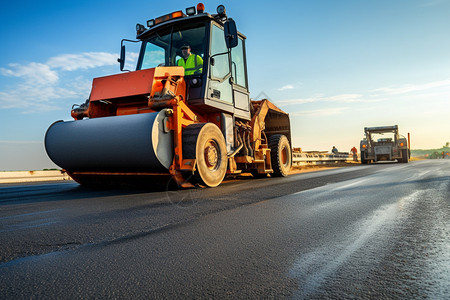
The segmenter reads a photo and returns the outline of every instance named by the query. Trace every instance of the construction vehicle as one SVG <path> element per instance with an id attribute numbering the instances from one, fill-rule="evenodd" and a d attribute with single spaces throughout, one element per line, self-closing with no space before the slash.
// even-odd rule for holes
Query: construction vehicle
<path id="1" fill-rule="evenodd" d="M 244 35 L 237 31 L 234 20 L 227 17 L 224 5 L 217 6 L 217 14 L 206 14 L 203 3 L 187 8 L 185 13 L 181 10 L 147 21 L 147 26 L 136 24 L 137 40 L 141 45 L 136 70 L 94 79 L 89 100 L 71 110 L 72 121 L 58 121 L 50 126 L 45 137 L 46 151 L 51 160 L 66 171 L 77 182 L 84 185 L 103 184 L 110 180 L 143 179 L 151 185 L 158 179 L 167 177 L 183 187 L 201 186 L 214 187 L 219 185 L 226 175 L 250 173 L 256 177 L 265 176 L 288 176 L 292 163 L 291 136 L 289 115 L 281 110 L 268 100 L 252 101 L 249 96 Z M 204 61 L 192 69 L 177 65 L 182 55 L 181 47 L 190 46 L 192 54 L 197 55 L 196 62 Z M 121 44 L 121 51 L 119 61 L 121 71 L 125 71 L 125 42 L 134 42 L 124 39 Z"/>
<path id="2" fill-rule="evenodd" d="M 370 127 L 364 127 L 365 137 L 360 143 L 361 164 L 367 164 L 371 162 L 386 161 L 396 161 L 403 163 L 408 163 L 410 155 L 410 151 L 408 147 L 409 143 L 405 137 L 400 135 L 398 129 L 398 125 L 392 126 Z M 374 135 L 385 135 L 386 133 L 390 136 L 379 138 L 375 141 Z"/>

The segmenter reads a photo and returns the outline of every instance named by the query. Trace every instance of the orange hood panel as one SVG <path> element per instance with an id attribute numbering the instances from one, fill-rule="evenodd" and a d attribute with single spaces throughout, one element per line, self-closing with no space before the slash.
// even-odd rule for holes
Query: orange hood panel
<path id="1" fill-rule="evenodd" d="M 91 92 L 90 101 L 104 100 L 140 95 L 150 95 L 155 71 L 153 67 L 152 69 L 148 69 L 102 77 L 94 78 Z"/>

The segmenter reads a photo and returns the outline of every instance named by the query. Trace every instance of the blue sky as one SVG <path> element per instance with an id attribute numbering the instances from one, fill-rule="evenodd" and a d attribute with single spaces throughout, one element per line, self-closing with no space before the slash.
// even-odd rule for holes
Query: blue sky
<path id="1" fill-rule="evenodd" d="M 293 144 L 306 150 L 330 150 L 333 145 L 341 151 L 349 151 L 352 146 L 358 146 L 365 126 L 398 125 L 402 134 L 411 133 L 412 148 L 439 148 L 450 139 L 450 0 L 378 0 L 368 1 L 300 0 L 296 1 L 204 1 L 207 12 L 214 13 L 218 4 L 225 4 L 228 16 L 236 19 L 238 30 L 247 35 L 247 53 L 249 84 L 252 98 L 264 94 L 291 116 Z M 89 95 L 92 78 L 120 72 L 117 61 L 121 38 L 135 39 L 135 23 L 146 24 L 145 20 L 198 4 L 186 1 L 46 1 L 4 2 L 0 14 L 0 33 L 2 44 L 0 51 L 0 170 L 22 170 L 55 167 L 46 156 L 43 146 L 44 131 L 56 120 L 70 120 L 71 104 L 82 103 Z"/>

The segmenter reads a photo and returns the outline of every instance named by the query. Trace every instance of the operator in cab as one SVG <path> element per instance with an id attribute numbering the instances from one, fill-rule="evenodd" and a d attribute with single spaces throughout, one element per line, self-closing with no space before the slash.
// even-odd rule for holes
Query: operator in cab
<path id="1" fill-rule="evenodd" d="M 189 75 L 202 73 L 203 61 L 203 59 L 198 55 L 191 53 L 191 48 L 189 44 L 185 44 L 181 47 L 182 53 L 182 58 L 177 61 L 177 65 L 185 68 L 185 75 Z"/>

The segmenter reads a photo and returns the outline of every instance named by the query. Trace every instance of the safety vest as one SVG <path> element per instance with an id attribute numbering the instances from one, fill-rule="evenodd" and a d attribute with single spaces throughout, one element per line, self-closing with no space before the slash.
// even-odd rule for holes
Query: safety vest
<path id="1" fill-rule="evenodd" d="M 191 75 L 197 73 L 202 73 L 203 59 L 199 56 L 195 54 L 190 54 L 190 55 L 186 61 L 182 58 L 178 60 L 177 65 L 185 68 L 185 75 Z"/>

